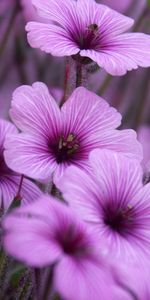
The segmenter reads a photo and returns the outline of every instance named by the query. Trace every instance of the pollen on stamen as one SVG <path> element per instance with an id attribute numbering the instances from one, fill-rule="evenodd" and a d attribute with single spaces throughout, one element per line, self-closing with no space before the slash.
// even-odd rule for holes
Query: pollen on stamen
<path id="1" fill-rule="evenodd" d="M 95 23 L 93 24 L 88 25 L 87 29 L 88 27 L 88 31 L 89 30 L 93 32 L 95 35 L 97 33 L 99 28 L 97 24 Z"/>
<path id="2" fill-rule="evenodd" d="M 54 145 L 53 150 L 55 154 L 57 162 L 60 163 L 62 163 L 64 161 L 68 161 L 73 158 L 74 155 L 77 151 L 79 147 L 79 143 L 76 137 L 77 136 L 72 133 L 70 133 L 67 137 L 61 136 L 60 137 L 57 145 Z"/>

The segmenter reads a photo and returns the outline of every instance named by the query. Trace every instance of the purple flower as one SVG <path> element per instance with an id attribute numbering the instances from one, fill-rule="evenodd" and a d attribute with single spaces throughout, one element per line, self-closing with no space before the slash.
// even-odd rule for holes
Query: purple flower
<path id="1" fill-rule="evenodd" d="M 137 141 L 135 132 L 132 130 L 124 130 L 120 131 L 115 129 L 120 123 L 121 116 L 116 110 L 108 105 L 104 100 L 93 93 L 82 87 L 76 89 L 66 103 L 60 109 L 55 101 L 50 94 L 46 86 L 42 83 L 37 82 L 32 86 L 22 86 L 15 90 L 13 96 L 12 107 L 10 113 L 14 122 L 24 133 L 18 133 L 7 138 L 5 145 L 5 158 L 8 166 L 14 170 L 33 178 L 41 180 L 49 180 L 54 173 L 54 182 L 58 181 L 66 168 L 70 165 L 76 165 L 82 168 L 88 168 L 88 158 L 90 151 L 96 148 L 107 148 L 122 152 L 131 158 L 135 157 L 138 159 L 142 159 L 141 146 Z"/>
<path id="2" fill-rule="evenodd" d="M 3 152 L 4 150 L 4 142 L 7 135 L 11 136 L 15 133 L 17 133 L 17 130 L 14 125 L 13 125 L 7 121 L 0 119 L 0 206 L 4 207 L 4 209 L 7 209 L 16 195 L 19 189 L 20 179 L 21 181 L 21 176 L 10 169 L 9 169 L 4 160 Z M 25 204 L 34 200 L 41 195 L 41 193 L 37 186 L 28 180 L 27 179 L 23 179 L 23 183 L 21 188 L 20 195 L 22 199 L 22 202 Z"/>
<path id="3" fill-rule="evenodd" d="M 73 167 L 68 168 L 62 179 L 59 183 L 59 187 L 62 192 L 64 197 L 75 211 L 86 221 L 97 230 L 97 236 L 99 236 L 99 241 L 103 240 L 103 245 L 105 245 L 106 253 L 110 254 L 115 258 L 130 262 L 141 259 L 147 255 L 149 255 L 150 243 L 150 183 L 143 187 L 142 182 L 142 170 L 140 165 L 136 160 L 132 160 L 127 158 L 121 154 L 112 151 L 96 149 L 90 155 L 91 175 L 77 168 Z"/>
<path id="4" fill-rule="evenodd" d="M 89 230 L 84 222 L 80 221 L 76 215 L 64 204 L 59 202 L 51 197 L 43 196 L 37 201 L 24 207 L 17 209 L 5 218 L 3 223 L 4 233 L 4 247 L 8 253 L 30 266 L 41 267 L 57 263 L 54 272 L 54 289 L 59 292 L 65 299 L 94 300 L 104 299 L 103 300 L 113 299 L 111 286 L 113 281 L 106 263 L 97 246 L 97 238 L 93 231 Z M 109 283 L 109 289 L 106 287 Z"/>
<path id="5" fill-rule="evenodd" d="M 123 75 L 128 71 L 139 68 L 137 66 L 146 67 L 150 66 L 150 36 L 142 33 L 123 33 L 132 26 L 134 21 L 130 18 L 122 15 L 115 11 L 103 5 L 98 4 L 93 0 L 80 0 L 76 1 L 68 0 L 65 1 L 61 0 L 32 0 L 32 2 L 41 16 L 49 20 L 49 24 L 37 22 L 31 22 L 27 24 L 26 29 L 28 32 L 28 40 L 31 46 L 42 50 L 55 56 L 72 56 L 76 59 L 87 58 L 96 62 L 101 67 L 105 69 L 109 73 L 113 75 Z"/>

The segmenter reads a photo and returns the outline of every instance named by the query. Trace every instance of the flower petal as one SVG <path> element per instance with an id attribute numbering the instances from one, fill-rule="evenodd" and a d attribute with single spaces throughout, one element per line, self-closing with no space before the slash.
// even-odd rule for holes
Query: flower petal
<path id="1" fill-rule="evenodd" d="M 56 290 L 66 299 L 70 299 L 75 300 L 75 299 L 82 300 L 84 299 L 89 300 L 93 299 L 96 300 L 102 299 L 104 300 L 113 299 L 112 292 L 112 279 L 109 273 L 103 266 L 99 265 L 87 260 L 78 261 L 77 259 L 73 259 L 69 257 L 65 257 L 59 264 L 56 268 L 55 273 L 54 282 Z M 109 290 L 107 287 L 109 281 Z"/>
<path id="2" fill-rule="evenodd" d="M 127 71 L 131 71 L 132 69 L 136 69 L 139 67 L 137 66 L 146 67 L 150 66 L 150 36 L 142 33 L 127 33 L 129 34 L 124 34 L 109 40 L 106 43 L 105 40 L 98 51 L 90 50 L 82 50 L 80 53 L 81 56 L 86 56 L 90 58 L 112 75 L 117 75 L 117 76 L 126 74 Z"/>
<path id="3" fill-rule="evenodd" d="M 77 7 L 82 19 L 84 19 L 85 18 L 88 22 L 87 26 L 88 25 L 93 24 L 97 24 L 100 29 L 100 33 L 102 40 L 106 35 L 107 37 L 112 36 L 119 34 L 127 30 L 133 25 L 134 21 L 134 20 L 115 11 L 104 5 L 99 4 L 97 3 L 93 0 L 78 0 L 77 3 Z"/>
<path id="4" fill-rule="evenodd" d="M 115 128 L 120 125 L 121 115 L 114 108 L 109 106 L 107 102 L 100 97 L 86 89 L 82 87 L 78 87 L 73 93 L 68 100 L 63 106 L 61 110 L 63 117 L 64 130 L 66 130 L 66 135 L 71 133 L 75 133 L 78 137 L 82 137 L 86 138 L 86 137 L 96 133 L 105 130 Z"/>
<path id="5" fill-rule="evenodd" d="M 64 198 L 69 204 L 76 212 L 83 219 L 90 222 L 94 221 L 95 222 L 99 222 L 99 217 L 97 214 L 97 206 L 99 199 L 100 193 L 99 184 L 95 177 L 93 176 L 92 175 L 92 171 L 91 174 L 86 173 L 88 172 L 83 171 L 79 168 L 72 166 L 68 167 L 64 174 L 62 178 L 57 184 L 62 193 Z"/>
<path id="6" fill-rule="evenodd" d="M 2 201 L 4 208 L 4 209 L 8 209 L 8 208 L 16 195 L 19 189 L 20 179 L 21 181 L 21 176 L 17 175 L 12 173 L 7 175 L 6 174 L 2 177 L 1 175 L 0 182 L 0 186 Z M 29 180 L 24 178 L 23 181 L 20 193 L 21 200 L 21 204 L 26 204 L 38 199 L 39 195 L 40 197 L 42 193 L 38 187 L 33 183 Z"/>
<path id="7" fill-rule="evenodd" d="M 11 123 L 5 120 L 1 119 L 0 120 L 0 152 L 1 154 L 3 150 L 3 146 L 6 135 L 10 135 L 14 133 L 17 133 L 17 128 Z"/>
<path id="8" fill-rule="evenodd" d="M 61 121 L 60 120 L 60 110 L 56 102 L 50 94 L 45 84 L 40 82 L 36 82 L 31 86 L 23 85 L 16 89 L 13 94 L 12 107 L 10 111 L 11 117 L 15 123 L 21 130 L 38 135 L 43 135 L 41 136 L 47 137 L 48 134 L 53 135 L 57 134 L 58 129 L 59 131 Z"/>
<path id="9" fill-rule="evenodd" d="M 139 143 L 137 139 L 137 135 L 135 131 L 131 129 L 127 129 L 123 130 L 115 130 L 101 133 L 101 146 L 98 147 L 112 150 L 123 153 L 128 157 L 131 158 L 141 161 L 143 157 L 143 153 L 141 144 Z"/>
<path id="10" fill-rule="evenodd" d="M 131 159 L 133 160 L 127 158 L 123 155 L 113 151 L 96 149 L 91 152 L 90 157 L 90 162 L 94 173 L 99 183 L 100 188 L 102 191 L 104 199 L 115 203 L 118 201 L 119 205 L 120 205 L 127 201 L 127 205 L 130 199 L 132 200 L 135 195 L 140 189 L 142 186 L 142 169 L 140 165 L 137 160 Z"/>
<path id="11" fill-rule="evenodd" d="M 71 226 L 75 223 L 76 227 L 79 231 L 80 223 L 76 225 L 76 220 L 74 214 L 71 214 L 70 210 L 65 204 L 61 203 L 50 196 L 43 196 L 36 201 L 32 203 L 25 206 L 20 207 L 12 211 L 12 213 L 4 218 L 2 226 L 4 230 L 4 246 L 6 251 L 18 259 L 22 260 L 26 263 L 31 266 L 35 266 L 40 267 L 54 263 L 63 254 L 63 250 L 61 245 L 58 239 L 58 233 L 67 232 Z"/>
<path id="12" fill-rule="evenodd" d="M 51 264 L 59 258 L 61 254 L 61 250 L 55 242 L 52 243 L 50 239 L 48 238 L 49 234 L 49 227 L 47 223 L 42 220 L 24 217 L 21 214 L 20 216 L 15 213 L 11 215 L 6 217 L 3 225 L 5 230 L 4 247 L 8 253 L 20 260 L 24 261 L 27 264 L 31 266 L 42 267 Z"/>
<path id="13" fill-rule="evenodd" d="M 77 14 L 75 13 L 76 7 L 76 1 L 74 1 L 66 0 L 65 2 L 62 0 L 57 1 L 53 0 L 49 1 L 50 0 L 32 0 L 33 5 L 35 6 L 39 15 L 49 20 L 50 21 L 54 21 L 58 23 L 63 27 L 67 29 L 69 29 L 72 25 L 71 20 L 72 22 L 72 18 Z"/>
<path id="14" fill-rule="evenodd" d="M 23 133 L 19 133 L 21 134 L 14 135 L 7 138 L 5 142 L 5 146 L 6 150 L 4 151 L 4 155 L 7 165 L 13 170 L 17 172 L 38 180 L 50 180 L 52 174 L 56 167 L 56 162 L 55 164 L 54 158 L 49 151 L 48 146 L 46 141 L 40 137 L 40 139 L 35 136 L 29 135 Z"/>
<path id="15" fill-rule="evenodd" d="M 62 28 L 58 26 L 50 24 L 47 24 L 35 22 L 29 22 L 26 26 L 26 30 L 28 33 L 27 35 L 29 44 L 34 48 L 39 48 L 47 53 L 50 53 L 55 56 L 69 56 L 77 54 L 79 51 L 79 49 L 75 42 L 71 40 L 70 35 Z"/>

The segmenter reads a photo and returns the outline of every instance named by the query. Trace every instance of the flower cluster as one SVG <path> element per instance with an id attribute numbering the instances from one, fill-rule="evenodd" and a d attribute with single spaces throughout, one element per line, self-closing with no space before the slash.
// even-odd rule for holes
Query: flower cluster
<path id="1" fill-rule="evenodd" d="M 69 56 L 71 66 L 66 63 L 66 76 L 64 93 L 59 103 L 49 87 L 45 83 L 38 81 L 31 85 L 24 84 L 16 88 L 12 96 L 10 116 L 12 122 L 0 119 L 0 207 L 2 211 L 2 245 L 3 249 L 2 258 L 4 262 L 0 271 L 0 276 L 6 273 L 7 280 L 16 275 L 14 270 L 9 271 L 7 260 L 10 254 L 17 261 L 23 263 L 26 269 L 17 283 L 20 288 L 16 299 L 35 299 L 45 300 L 49 299 L 82 300 L 130 300 L 135 299 L 146 300 L 150 299 L 149 279 L 150 237 L 150 183 L 143 181 L 144 169 L 141 164 L 143 157 L 142 146 L 138 140 L 136 132 L 132 129 L 121 129 L 122 118 L 120 113 L 104 99 L 84 86 L 83 74 L 94 62 L 112 75 L 123 75 L 139 66 L 150 67 L 150 36 L 143 33 L 123 33 L 133 25 L 133 20 L 104 5 L 97 3 L 93 0 L 32 0 L 34 13 L 39 12 L 38 22 L 29 22 L 26 27 L 29 44 L 34 48 L 38 48 L 55 56 Z M 7 299 L 8 291 L 5 286 L 2 290 L 3 296 Z M 71 69 L 76 77 L 71 81 Z"/>

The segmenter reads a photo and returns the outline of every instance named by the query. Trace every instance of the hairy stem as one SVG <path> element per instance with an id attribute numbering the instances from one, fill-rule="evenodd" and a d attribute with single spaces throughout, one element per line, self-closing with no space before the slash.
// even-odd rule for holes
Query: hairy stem
<path id="1" fill-rule="evenodd" d="M 46 300 L 51 299 L 50 296 L 52 294 L 53 290 L 53 279 L 55 264 L 54 264 L 45 271 L 45 277 L 43 278 L 44 282 L 43 287 L 44 287 L 42 293 L 42 297 L 40 298 Z M 41 296 L 41 293 L 40 294 Z"/>
<path id="2" fill-rule="evenodd" d="M 33 274 L 33 278 L 34 294 L 34 299 L 36 300 L 40 300 L 40 291 L 41 277 L 41 273 L 40 269 L 36 268 L 34 268 L 32 274 Z"/>
<path id="3" fill-rule="evenodd" d="M 66 100 L 67 100 L 68 92 L 68 87 L 70 72 L 70 66 L 68 58 L 66 61 L 65 72 L 64 88 L 64 92 L 63 97 L 61 101 L 60 105 L 61 107 Z"/>
<path id="4" fill-rule="evenodd" d="M 78 87 L 82 85 L 82 78 L 83 72 L 82 74 L 83 70 L 82 65 L 80 62 L 77 62 L 76 65 L 76 87 Z"/>
<path id="5" fill-rule="evenodd" d="M 24 177 L 24 175 L 21 175 L 21 177 L 18 190 L 17 194 L 15 198 L 17 199 L 21 199 L 21 191 Z"/>

